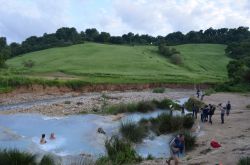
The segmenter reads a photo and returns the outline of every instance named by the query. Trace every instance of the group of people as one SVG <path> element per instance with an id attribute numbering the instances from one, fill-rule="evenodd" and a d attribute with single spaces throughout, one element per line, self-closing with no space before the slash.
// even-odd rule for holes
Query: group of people
<path id="1" fill-rule="evenodd" d="M 222 105 L 222 103 L 218 104 L 218 106 L 210 104 L 208 105 L 204 105 L 206 106 L 199 109 L 193 102 L 192 109 L 192 114 L 193 118 L 196 118 L 197 120 L 197 115 L 200 111 L 201 122 L 210 122 L 208 123 L 212 124 L 212 116 L 213 116 L 217 106 L 217 108 L 219 108 L 221 116 L 221 123 L 224 124 L 224 117 L 226 113 L 227 117 L 230 113 L 231 108 L 231 104 L 229 100 L 225 106 Z"/>
<path id="2" fill-rule="evenodd" d="M 45 138 L 45 134 L 42 134 L 42 136 L 40 140 L 40 144 L 44 144 L 47 143 L 46 139 Z M 56 138 L 54 133 L 51 133 L 50 136 L 49 140 L 50 139 L 51 140 L 55 140 Z"/>

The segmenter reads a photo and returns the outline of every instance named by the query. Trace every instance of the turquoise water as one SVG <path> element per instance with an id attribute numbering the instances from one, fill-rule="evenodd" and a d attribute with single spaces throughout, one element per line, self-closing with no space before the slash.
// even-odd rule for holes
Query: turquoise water
<path id="1" fill-rule="evenodd" d="M 34 153 L 51 153 L 63 157 L 73 155 L 87 154 L 95 158 L 105 154 L 105 148 L 104 146 L 105 140 L 113 135 L 119 134 L 118 130 L 121 123 L 129 120 L 137 122 L 143 118 L 147 118 L 156 117 L 160 114 L 165 113 L 169 113 L 169 111 L 158 110 L 148 113 L 138 113 L 126 114 L 124 117 L 117 121 L 113 121 L 113 117 L 93 114 L 74 115 L 63 117 L 49 117 L 38 114 L 24 114 L 0 115 L 0 149 L 11 148 L 16 148 L 20 150 L 28 151 Z M 155 136 L 153 135 L 148 138 L 144 139 L 142 143 L 134 145 L 137 153 L 143 157 L 147 157 L 149 154 L 157 158 L 168 157 L 169 155 L 169 141 L 172 135 L 167 135 Z M 42 145 L 39 142 L 42 134 L 46 134 L 47 143 Z M 100 126 L 107 133 L 104 135 L 96 132 Z M 57 140 L 49 140 L 49 134 L 54 132 Z M 183 104 L 187 99 L 180 99 L 178 104 Z M 180 115 L 180 111 L 174 111 L 173 115 Z"/>
<path id="2" fill-rule="evenodd" d="M 0 115 L 0 148 L 17 148 L 21 150 L 29 151 L 34 153 L 39 152 L 37 153 L 49 152 L 60 156 L 85 154 L 89 154 L 95 157 L 106 154 L 105 153 L 104 143 L 107 138 L 115 134 L 118 134 L 118 129 L 121 122 L 129 120 L 138 121 L 142 118 L 156 117 L 162 113 L 166 113 L 167 111 L 158 110 L 153 112 L 144 114 L 140 113 L 129 114 L 118 121 L 113 121 L 111 117 L 92 114 L 78 115 L 63 117 L 48 117 L 36 114 L 22 114 L 4 115 Z M 140 155 L 145 157 L 150 154 L 156 157 L 165 157 L 169 155 L 168 144 L 170 136 L 165 135 L 144 140 L 141 144 L 137 144 L 135 148 Z M 47 143 L 43 145 L 39 144 L 40 138 L 42 133 L 46 134 Z M 97 133 L 98 127 L 102 127 L 106 133 L 106 135 Z M 51 132 L 54 132 L 56 136 L 56 140 L 49 140 L 49 136 Z"/>

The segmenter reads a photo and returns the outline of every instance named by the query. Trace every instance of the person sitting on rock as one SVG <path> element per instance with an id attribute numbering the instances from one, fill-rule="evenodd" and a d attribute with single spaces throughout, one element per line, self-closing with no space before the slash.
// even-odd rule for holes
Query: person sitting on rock
<path id="1" fill-rule="evenodd" d="M 100 126 L 97 130 L 98 133 L 103 134 L 105 135 L 106 133 Z"/>

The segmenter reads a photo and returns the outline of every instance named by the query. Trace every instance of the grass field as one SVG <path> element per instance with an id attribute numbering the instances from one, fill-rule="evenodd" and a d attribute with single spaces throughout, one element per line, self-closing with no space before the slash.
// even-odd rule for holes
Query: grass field
<path id="1" fill-rule="evenodd" d="M 180 51 L 184 61 L 183 65 L 179 66 L 172 64 L 168 59 L 161 56 L 157 53 L 157 46 L 132 46 L 112 45 L 92 43 L 86 43 L 67 47 L 54 48 L 30 53 L 8 60 L 7 65 L 11 68 L 15 68 L 20 73 L 25 76 L 34 78 L 59 79 L 77 79 L 88 82 L 95 83 L 143 83 L 154 82 L 177 83 L 190 83 L 221 82 L 227 80 L 226 66 L 229 60 L 224 53 L 225 45 L 211 44 L 188 44 L 176 46 L 174 47 Z M 34 67 L 30 68 L 24 68 L 23 62 L 28 60 L 33 60 L 35 63 Z"/>

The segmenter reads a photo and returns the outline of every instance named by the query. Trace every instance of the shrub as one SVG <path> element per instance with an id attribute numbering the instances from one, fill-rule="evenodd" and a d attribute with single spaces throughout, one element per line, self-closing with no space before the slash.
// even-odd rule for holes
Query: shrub
<path id="1" fill-rule="evenodd" d="M 15 149 L 11 150 L 1 150 L 0 153 L 0 160 L 1 164 L 6 165 L 18 165 L 16 164 L 25 165 L 36 165 L 35 158 L 36 160 L 36 156 L 32 154 L 26 152 L 22 152 Z"/>
<path id="2" fill-rule="evenodd" d="M 136 112 L 137 110 L 137 104 L 133 103 L 129 103 L 131 104 L 123 104 L 113 105 L 105 108 L 104 111 L 109 114 L 116 114 L 121 113 L 132 112 Z"/>
<path id="3" fill-rule="evenodd" d="M 178 65 L 182 64 L 183 63 L 182 56 L 181 58 L 180 54 L 173 54 L 172 56 L 171 54 L 170 60 L 173 64 Z"/>
<path id="4" fill-rule="evenodd" d="M 192 108 L 193 104 L 198 108 L 200 109 L 201 108 L 205 106 L 205 103 L 196 99 L 192 97 L 190 98 L 189 99 L 185 104 L 184 106 L 188 111 L 192 111 Z"/>
<path id="5" fill-rule="evenodd" d="M 156 133 L 158 135 L 169 133 L 185 129 L 191 129 L 194 123 L 194 119 L 192 117 L 188 116 L 172 116 L 168 114 L 162 114 L 157 117 L 158 118 L 142 119 L 140 120 L 139 124 L 142 125 L 146 126 L 149 125 L 148 123 L 150 123 L 150 125 L 148 128 L 149 129 Z"/>
<path id="6" fill-rule="evenodd" d="M 185 150 L 188 151 L 192 150 L 195 146 L 197 138 L 196 140 L 196 136 L 192 135 L 193 134 L 189 131 L 181 131 L 180 133 L 184 135 L 185 137 Z"/>
<path id="7" fill-rule="evenodd" d="M 109 158 L 108 156 L 103 156 L 99 158 L 98 158 L 96 162 L 95 161 L 95 165 L 113 165 L 113 164 Z"/>
<path id="8" fill-rule="evenodd" d="M 194 124 L 194 122 L 195 122 L 193 117 L 189 115 L 188 116 L 184 116 L 183 119 L 183 127 L 187 129 L 191 129 Z"/>
<path id="9" fill-rule="evenodd" d="M 170 109 L 170 105 L 176 110 L 180 110 L 181 108 L 182 107 L 178 104 L 169 99 L 165 99 L 161 101 L 154 100 L 152 101 L 141 101 L 137 103 L 123 104 L 114 105 L 107 107 L 105 107 L 104 112 L 111 114 L 125 113 L 128 112 L 140 112 L 145 113 L 151 111 L 152 111 L 156 108 L 165 109 Z"/>
<path id="10" fill-rule="evenodd" d="M 245 107 L 248 109 L 250 109 L 250 104 Z"/>
<path id="11" fill-rule="evenodd" d="M 150 154 L 149 154 L 146 159 L 149 160 L 154 160 L 154 157 Z"/>
<path id="12" fill-rule="evenodd" d="M 64 101 L 64 104 L 71 104 L 71 101 Z"/>
<path id="13" fill-rule="evenodd" d="M 217 91 L 214 90 L 216 89 L 210 88 L 205 90 L 205 95 L 209 96 Z"/>
<path id="14" fill-rule="evenodd" d="M 244 157 L 240 158 L 240 159 L 237 165 L 250 165 L 250 157 Z"/>
<path id="15" fill-rule="evenodd" d="M 117 165 L 126 164 L 130 164 L 134 163 L 139 162 L 141 161 L 141 157 L 137 155 L 136 151 L 132 148 L 132 146 L 129 142 L 125 142 L 125 141 L 118 138 L 118 136 L 112 136 L 111 139 L 107 140 L 105 143 L 106 150 L 107 152 L 108 158 L 112 163 L 113 164 Z"/>
<path id="16" fill-rule="evenodd" d="M 170 109 L 172 105 L 173 110 L 174 109 L 179 110 L 181 109 L 181 106 L 178 104 L 169 99 L 164 99 L 161 101 L 153 100 L 153 101 L 157 108 L 164 109 Z"/>
<path id="17" fill-rule="evenodd" d="M 155 88 L 154 90 L 153 88 L 153 93 L 164 93 L 165 92 L 165 88 Z"/>
<path id="18" fill-rule="evenodd" d="M 79 80 L 70 80 L 65 82 L 65 86 L 74 90 L 79 90 L 84 86 L 89 84 L 89 83 Z"/>
<path id="19" fill-rule="evenodd" d="M 147 131 L 146 127 L 143 126 L 130 121 L 126 121 L 128 122 L 122 123 L 121 122 L 120 131 L 123 137 L 130 141 L 135 143 L 140 142 L 141 142 L 144 137 L 146 137 L 148 132 Z"/>
<path id="20" fill-rule="evenodd" d="M 142 101 L 138 103 L 137 107 L 137 111 L 139 112 L 146 113 L 146 112 L 154 110 L 156 107 L 154 103 L 150 101 Z"/>
<path id="21" fill-rule="evenodd" d="M 31 60 L 27 60 L 29 61 L 23 61 L 23 66 L 27 68 L 32 68 L 35 64 L 35 62 Z"/>
<path id="22" fill-rule="evenodd" d="M 55 165 L 54 158 L 53 160 L 52 156 L 48 155 L 44 155 L 39 164 L 40 165 Z"/>

